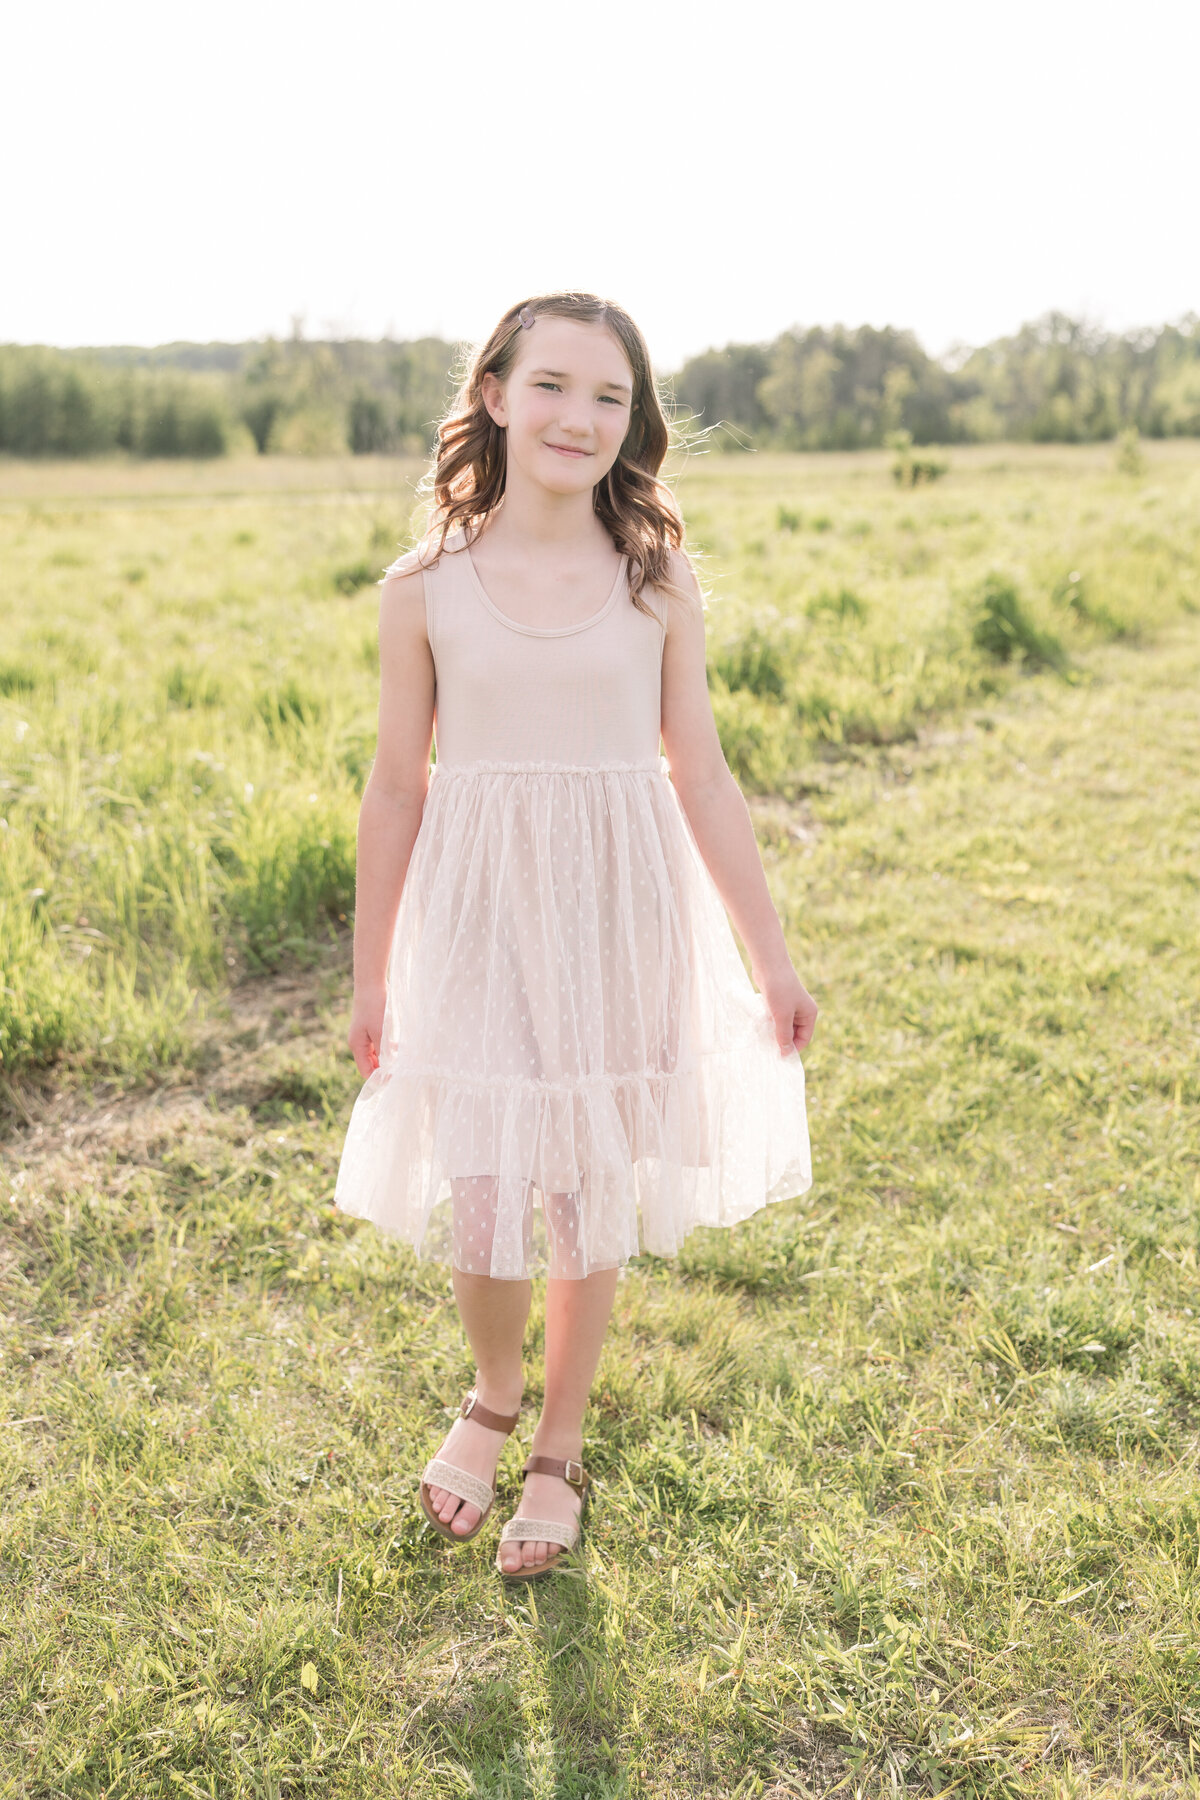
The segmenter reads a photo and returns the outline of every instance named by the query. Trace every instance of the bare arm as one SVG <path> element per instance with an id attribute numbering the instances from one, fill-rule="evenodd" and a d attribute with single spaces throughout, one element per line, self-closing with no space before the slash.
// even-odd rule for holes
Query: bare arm
<path id="1" fill-rule="evenodd" d="M 662 737 L 674 785 L 698 848 L 750 958 L 753 978 L 770 1006 L 781 1051 L 784 1056 L 810 1042 L 818 1010 L 793 969 L 780 921 L 770 894 L 748 808 L 725 759 L 709 700 L 706 671 L 705 628 L 700 592 L 689 564 L 683 556 L 672 556 L 672 577 L 694 597 L 688 606 L 670 596 L 662 680 Z"/>
<path id="2" fill-rule="evenodd" d="M 354 999 L 349 1045 L 364 1079 L 378 1064 L 386 991 L 387 962 L 399 904 L 428 789 L 435 697 L 434 663 L 427 636 L 422 575 L 418 572 L 390 577 L 381 588 L 379 628 L 380 688 L 377 752 L 363 796 L 358 820 L 354 944 Z"/>

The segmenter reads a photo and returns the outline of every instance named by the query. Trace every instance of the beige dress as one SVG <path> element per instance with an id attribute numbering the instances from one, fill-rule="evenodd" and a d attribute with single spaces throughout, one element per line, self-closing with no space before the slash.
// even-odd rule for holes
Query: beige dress
<path id="1" fill-rule="evenodd" d="M 812 1185 L 801 1058 L 780 1056 L 767 1006 L 746 973 L 722 902 L 692 835 L 659 747 L 665 596 L 645 590 L 654 618 L 632 605 L 625 558 L 604 606 L 580 623 L 540 628 L 514 622 L 491 602 L 459 530 L 423 575 L 428 633 L 436 671 L 435 761 L 392 936 L 381 1064 L 360 1089 L 349 1124 L 336 1185 L 336 1205 L 412 1245 L 420 1262 L 439 1261 L 491 1277 L 586 1276 L 643 1252 L 669 1258 L 696 1226 L 727 1227 Z M 412 551 L 387 572 L 412 572 L 421 565 Z"/>

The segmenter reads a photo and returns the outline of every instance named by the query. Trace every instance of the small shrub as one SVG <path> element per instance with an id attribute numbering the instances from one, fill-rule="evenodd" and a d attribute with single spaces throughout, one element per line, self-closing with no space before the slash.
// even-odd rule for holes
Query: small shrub
<path id="1" fill-rule="evenodd" d="M 896 453 L 892 468 L 893 479 L 900 486 L 912 488 L 923 482 L 931 484 L 947 472 L 948 464 L 927 456 L 919 457 L 914 455 L 912 447 L 912 435 L 907 431 L 896 431 L 888 435 L 887 444 Z"/>
<path id="2" fill-rule="evenodd" d="M 239 847 L 229 887 L 228 911 L 242 929 L 245 954 L 252 969 L 273 969 L 289 958 L 308 962 L 317 950 L 317 938 L 328 939 L 353 911 L 355 887 L 355 846 L 353 826 L 314 819 L 300 820 L 283 815 L 257 841 Z"/>
<path id="3" fill-rule="evenodd" d="M 38 673 L 27 665 L 11 663 L 0 664 L 0 696 L 7 697 L 15 695 L 32 693 L 38 685 Z"/>
<path id="4" fill-rule="evenodd" d="M 843 741 L 841 711 L 836 701 L 818 685 L 794 697 L 792 708 L 793 717 L 799 726 L 826 743 L 839 743 Z"/>
<path id="5" fill-rule="evenodd" d="M 1120 474 L 1135 477 L 1143 475 L 1146 469 L 1146 461 L 1142 451 L 1139 433 L 1136 425 L 1131 425 L 1119 432 L 1117 440 L 1116 467 Z"/>
<path id="6" fill-rule="evenodd" d="M 713 660 L 713 669 L 731 692 L 746 690 L 760 697 L 782 699 L 786 690 L 786 673 L 779 644 L 755 626 L 738 638 L 720 647 Z"/>
<path id="7" fill-rule="evenodd" d="M 9 979 L 0 989 L 0 1068 L 7 1078 L 52 1066 L 78 1038 L 79 1011 L 63 980 L 57 980 L 47 969 L 36 967 L 21 970 L 19 981 L 9 970 Z"/>
<path id="8" fill-rule="evenodd" d="M 974 645 L 997 662 L 1007 662 L 1019 654 L 1030 667 L 1047 667 L 1065 676 L 1070 662 L 1061 643 L 1053 635 L 1039 631 L 1025 612 L 1014 584 L 993 572 L 986 578 L 979 598 L 977 616 L 971 633 Z"/>
<path id="9" fill-rule="evenodd" d="M 1071 571 L 1055 585 L 1051 595 L 1053 604 L 1068 609 L 1080 622 L 1095 628 L 1111 640 L 1120 640 L 1134 635 L 1129 625 L 1115 615 L 1105 605 L 1088 600 L 1083 576 L 1077 571 Z"/>
<path id="10" fill-rule="evenodd" d="M 377 581 L 380 572 L 372 561 L 362 558 L 333 572 L 332 583 L 335 590 L 344 595 L 350 596 L 358 592 L 363 588 Z"/>
<path id="11" fill-rule="evenodd" d="M 806 616 L 812 620 L 824 615 L 830 615 L 844 622 L 849 619 L 861 622 L 866 618 L 868 610 L 866 603 L 850 589 L 843 587 L 836 594 L 824 591 L 812 598 L 805 607 Z"/>
<path id="12" fill-rule="evenodd" d="M 799 511 L 791 509 L 781 504 L 777 507 L 776 518 L 776 525 L 778 530 L 793 533 L 799 530 L 803 523 L 802 515 Z"/>

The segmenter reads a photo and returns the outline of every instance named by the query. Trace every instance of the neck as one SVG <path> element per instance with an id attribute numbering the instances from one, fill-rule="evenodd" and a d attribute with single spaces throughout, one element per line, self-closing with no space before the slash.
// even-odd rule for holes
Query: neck
<path id="1" fill-rule="evenodd" d="M 542 548 L 549 552 L 579 547 L 602 540 L 608 542 L 608 534 L 594 513 L 593 490 L 570 494 L 555 494 L 527 480 L 519 470 L 509 467 L 502 505 L 489 521 L 486 530 L 500 539 L 512 539 L 535 549 Z"/>

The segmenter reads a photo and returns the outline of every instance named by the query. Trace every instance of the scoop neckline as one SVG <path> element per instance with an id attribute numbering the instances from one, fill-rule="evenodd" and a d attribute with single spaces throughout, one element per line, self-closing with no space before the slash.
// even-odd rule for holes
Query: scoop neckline
<path id="1" fill-rule="evenodd" d="M 516 621 L 497 607 L 485 589 L 471 554 L 470 547 L 463 532 L 461 546 L 473 584 L 482 603 L 493 616 L 508 628 L 527 635 L 554 637 L 573 634 L 597 624 L 609 614 L 617 601 L 628 564 L 628 554 L 622 554 L 610 593 L 599 611 L 576 623 L 557 627 L 537 627 Z"/>

